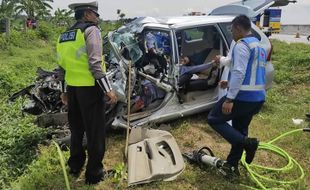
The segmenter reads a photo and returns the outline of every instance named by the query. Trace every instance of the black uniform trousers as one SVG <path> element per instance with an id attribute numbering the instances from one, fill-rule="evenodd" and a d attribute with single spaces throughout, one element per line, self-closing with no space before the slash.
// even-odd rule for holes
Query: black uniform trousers
<path id="1" fill-rule="evenodd" d="M 70 157 L 68 162 L 69 168 L 76 170 L 80 170 L 84 165 L 86 156 L 85 151 L 82 146 L 84 132 L 86 132 L 87 142 L 87 147 L 88 159 L 85 176 L 89 179 L 100 177 L 103 173 L 103 167 L 102 160 L 104 156 L 105 150 L 105 138 L 106 134 L 105 129 L 105 107 L 104 96 L 102 91 L 99 86 L 95 86 L 87 87 L 76 87 L 68 86 L 68 117 L 71 134 Z"/>
<path id="2" fill-rule="evenodd" d="M 238 166 L 238 163 L 241 158 L 243 151 L 243 144 L 245 139 L 248 135 L 248 128 L 253 116 L 259 112 L 264 103 L 265 102 L 247 102 L 235 100 L 231 113 L 227 115 L 222 113 L 222 106 L 226 98 L 225 96 L 218 101 L 210 112 L 208 116 L 208 122 L 211 127 L 229 142 L 232 146 L 229 154 L 227 158 L 228 163 L 233 166 Z M 232 126 L 226 122 L 232 119 Z"/>

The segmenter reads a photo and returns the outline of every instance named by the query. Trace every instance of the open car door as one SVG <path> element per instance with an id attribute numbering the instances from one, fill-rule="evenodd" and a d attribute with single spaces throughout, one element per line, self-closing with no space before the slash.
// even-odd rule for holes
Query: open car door
<path id="1" fill-rule="evenodd" d="M 219 7 L 213 10 L 209 15 L 238 15 L 243 14 L 251 18 L 255 17 L 260 14 L 264 12 L 264 10 L 269 8 L 270 7 L 286 6 L 287 5 L 292 2 L 294 3 L 297 1 L 283 0 L 244 0 L 242 1 L 236 2 L 234 3 Z"/>

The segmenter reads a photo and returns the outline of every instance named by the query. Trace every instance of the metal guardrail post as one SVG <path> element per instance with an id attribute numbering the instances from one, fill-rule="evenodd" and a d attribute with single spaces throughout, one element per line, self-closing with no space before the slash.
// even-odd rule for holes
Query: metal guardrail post
<path id="1" fill-rule="evenodd" d="M 2 18 L 4 19 L 0 19 L 0 33 L 6 33 L 6 36 L 9 37 L 10 35 L 10 19 L 8 18 Z"/>
<path id="2" fill-rule="evenodd" d="M 6 36 L 9 37 L 10 35 L 10 19 L 6 18 L 5 21 L 6 32 Z"/>

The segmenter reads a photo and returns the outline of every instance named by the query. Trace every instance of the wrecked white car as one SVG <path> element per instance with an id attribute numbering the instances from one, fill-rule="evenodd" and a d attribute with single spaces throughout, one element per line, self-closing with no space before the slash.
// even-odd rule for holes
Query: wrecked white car
<path id="1" fill-rule="evenodd" d="M 140 126 L 149 124 L 160 123 L 205 111 L 209 109 L 225 94 L 225 90 L 220 89 L 217 84 L 221 80 L 227 80 L 229 70 L 228 66 L 216 67 L 212 66 L 212 59 L 217 55 L 222 55 L 227 56 L 232 39 L 231 30 L 231 23 L 235 16 L 211 16 L 188 16 L 164 18 L 153 18 L 151 17 L 139 18 L 113 32 L 108 33 L 104 40 L 104 52 L 109 71 L 108 75 L 119 98 L 119 102 L 115 109 L 115 117 L 112 123 L 112 128 L 126 127 L 127 119 L 127 105 L 131 107 L 131 111 L 130 120 L 131 126 Z M 269 55 L 268 61 L 270 61 L 271 47 L 269 39 L 252 23 L 252 34 L 259 39 Z M 267 86 L 271 85 L 273 70 L 272 64 L 267 63 Z M 128 80 L 129 62 L 132 62 L 131 74 L 132 78 Z M 127 95 L 129 89 L 131 96 L 131 104 L 128 105 Z M 131 83 L 131 88 L 127 89 L 127 82 Z M 223 14 L 219 9 L 216 13 Z"/>
<path id="2" fill-rule="evenodd" d="M 218 87 L 218 81 L 228 79 L 229 66 L 217 66 L 212 63 L 213 58 L 217 55 L 227 56 L 232 41 L 231 24 L 236 15 L 245 14 L 252 18 L 260 14 L 267 8 L 281 1 L 261 0 L 259 1 L 243 1 L 214 9 L 208 16 L 190 16 L 159 18 L 146 17 L 136 19 L 112 32 L 108 33 L 104 39 L 104 51 L 105 59 L 108 69 L 107 75 L 118 97 L 118 104 L 108 107 L 107 114 L 108 124 L 115 128 L 126 127 L 128 105 L 131 109 L 130 120 L 131 126 L 139 126 L 160 123 L 205 111 L 211 108 L 226 92 Z M 30 100 L 22 110 L 28 113 L 38 115 L 44 113 L 49 120 L 53 113 L 57 113 L 63 110 L 59 97 L 59 85 L 54 86 L 56 73 L 52 73 L 30 86 L 14 94 L 9 100 L 13 101 L 19 96 L 27 95 Z M 266 69 L 267 77 L 267 89 L 271 86 L 274 70 L 270 62 L 271 44 L 269 40 L 258 27 L 252 24 L 252 34 L 258 38 L 268 54 Z M 131 98 L 129 106 L 127 101 L 128 90 Z M 131 78 L 129 81 L 129 63 L 131 63 Z"/>

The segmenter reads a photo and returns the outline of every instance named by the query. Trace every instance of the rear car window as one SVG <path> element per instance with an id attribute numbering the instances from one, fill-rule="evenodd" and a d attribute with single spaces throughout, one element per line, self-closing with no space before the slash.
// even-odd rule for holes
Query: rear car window
<path id="1" fill-rule="evenodd" d="M 221 41 L 222 36 L 215 25 L 206 25 L 193 28 L 188 28 L 177 31 L 176 34 L 178 46 L 178 52 L 179 56 L 184 56 L 188 57 L 191 61 L 191 65 L 198 65 L 207 62 L 211 61 L 215 56 L 220 54 L 221 48 Z"/>
<path id="2" fill-rule="evenodd" d="M 228 43 L 228 44 L 232 44 L 231 43 L 233 39 L 231 31 L 231 22 L 227 23 L 220 23 L 219 26 L 221 29 Z M 251 32 L 259 41 L 261 41 L 261 37 L 258 32 L 256 32 L 252 27 Z"/>
<path id="3" fill-rule="evenodd" d="M 192 41 L 202 40 L 204 35 L 204 32 L 200 30 L 197 28 L 191 28 L 193 29 L 188 29 L 184 31 L 185 40 L 189 42 Z"/>

